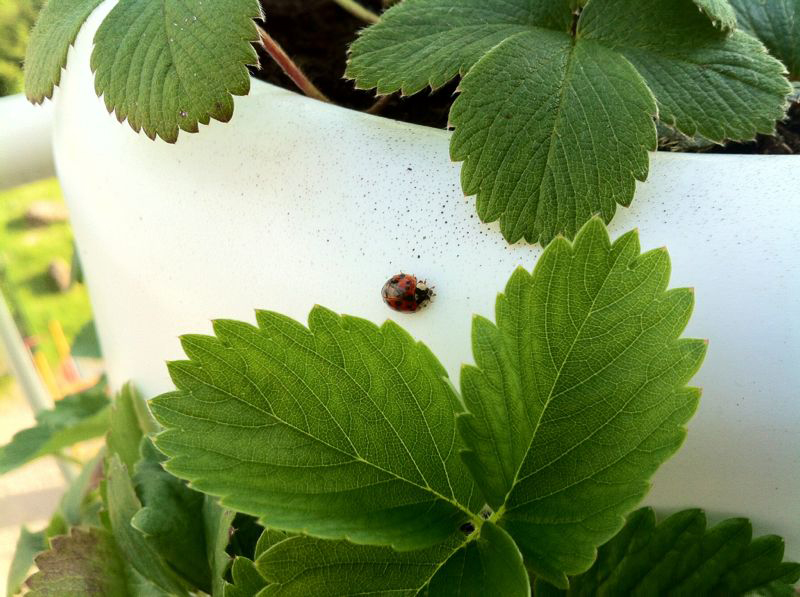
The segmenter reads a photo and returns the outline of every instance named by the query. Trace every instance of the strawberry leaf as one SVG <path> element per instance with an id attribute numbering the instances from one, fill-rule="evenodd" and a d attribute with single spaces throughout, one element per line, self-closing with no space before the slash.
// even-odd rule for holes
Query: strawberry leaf
<path id="1" fill-rule="evenodd" d="M 232 321 L 214 322 L 216 337 L 184 336 L 183 348 L 191 360 L 171 363 L 169 368 L 178 391 L 155 398 L 150 403 L 153 413 L 167 430 L 157 437 L 157 446 L 170 457 L 164 467 L 202 491 L 221 497 L 221 505 L 259 517 L 265 526 L 292 531 L 412 549 L 439 543 L 475 514 L 477 492 L 457 453 L 462 444 L 455 427 L 455 414 L 462 408 L 439 363 L 429 351 L 391 321 L 379 327 L 359 318 L 338 316 L 318 306 L 309 315 L 309 329 L 284 316 L 268 312 L 257 313 L 258 327 Z"/>
<path id="2" fill-rule="evenodd" d="M 700 391 L 685 386 L 699 367 L 705 352 L 705 341 L 679 338 L 692 310 L 693 294 L 689 289 L 667 290 L 670 260 L 663 249 L 641 254 L 635 231 L 611 243 L 600 220 L 591 219 L 572 243 L 559 238 L 546 248 L 533 273 L 517 269 L 497 303 L 495 324 L 477 317 L 472 330 L 476 367 L 466 367 L 462 374 L 462 391 L 469 414 L 459 417 L 459 427 L 471 449 L 463 456 L 502 527 L 515 539 L 530 570 L 556 585 L 566 587 L 566 575 L 581 573 L 593 564 L 596 548 L 612 537 L 624 523 L 623 518 L 647 492 L 649 476 L 682 444 L 686 423 L 697 406 Z"/>
<path id="3" fill-rule="evenodd" d="M 77 443 L 103 435 L 109 427 L 109 401 L 105 392 L 105 384 L 103 383 L 76 394 L 67 396 L 57 401 L 52 409 L 36 413 L 36 426 L 17 432 L 9 444 L 0 447 L 0 475 L 45 455 L 56 454 L 65 448 Z"/>
<path id="4" fill-rule="evenodd" d="M 347 74 L 361 88 L 377 88 L 379 93 L 414 93 L 429 85 L 435 88 L 460 75 L 464 76 L 449 118 L 455 130 L 451 143 L 451 158 L 464 162 L 461 185 L 467 195 L 476 195 L 478 213 L 485 222 L 499 220 L 501 231 L 510 243 L 522 238 L 544 244 L 560 233 L 571 238 L 594 213 L 609 222 L 617 206 L 630 204 L 637 180 L 644 180 L 648 171 L 648 151 L 655 149 L 656 135 L 652 120 L 658 107 L 660 119 L 690 136 L 698 134 L 711 140 L 749 139 L 759 132 L 769 133 L 784 112 L 789 88 L 780 63 L 765 53 L 762 44 L 744 32 L 732 31 L 736 18 L 727 0 L 644 0 L 634 3 L 617 0 L 568 1 L 564 0 L 407 0 L 386 11 L 381 23 L 366 29 L 352 45 Z"/>
<path id="5" fill-rule="evenodd" d="M 783 117 L 791 87 L 784 77 L 785 69 L 781 63 L 769 56 L 760 42 L 744 32 L 736 31 L 729 35 L 714 29 L 703 15 L 697 12 L 678 10 L 660 0 L 641 0 L 636 11 L 625 10 L 617 0 L 592 0 L 582 15 L 580 33 L 584 37 L 597 40 L 619 51 L 637 68 L 653 92 L 658 103 L 660 120 L 690 136 L 699 135 L 718 142 L 728 139 L 751 139 L 758 133 L 773 133 L 776 120 Z"/>
<path id="6" fill-rule="evenodd" d="M 737 23 L 736 13 L 729 0 L 694 0 L 699 10 L 705 14 L 712 22 L 716 26 L 725 31 L 731 31 L 736 27 Z"/>
<path id="7" fill-rule="evenodd" d="M 128 472 L 118 455 L 114 454 L 110 459 L 107 469 L 107 478 L 105 490 L 105 502 L 107 517 L 114 539 L 125 562 L 141 576 L 143 581 L 147 581 L 171 595 L 186 596 L 188 592 L 185 584 L 143 534 L 131 524 L 133 517 L 142 509 L 142 505 L 135 492 L 133 484 Z"/>
<path id="8" fill-rule="evenodd" d="M 36 564 L 39 570 L 26 582 L 31 590 L 27 594 L 31 597 L 107 597 L 112 595 L 116 597 L 134 597 L 129 588 L 123 560 L 111 535 L 106 531 L 98 528 L 82 529 L 75 528 L 67 535 L 56 537 L 52 540 L 50 549 L 36 557 Z"/>
<path id="9" fill-rule="evenodd" d="M 519 550 L 507 533 L 489 521 L 482 523 L 480 531 L 467 538 L 461 535 L 434 547 L 410 552 L 399 552 L 383 547 L 356 545 L 343 541 L 326 541 L 304 536 L 292 537 L 273 546 L 256 561 L 256 567 L 270 583 L 259 595 L 263 597 L 280 597 L 294 595 L 314 595 L 320 597 L 337 597 L 344 594 L 388 594 L 412 597 L 421 593 L 439 597 L 463 595 L 502 595 L 506 597 L 529 597 L 530 583 Z"/>
<path id="10" fill-rule="evenodd" d="M 253 19 L 262 15 L 257 0 L 120 0 L 97 30 L 91 62 L 97 93 L 103 96 L 108 109 L 115 112 L 120 121 L 127 120 L 135 131 L 143 130 L 151 138 L 158 136 L 171 143 L 177 140 L 179 130 L 197 132 L 199 123 L 208 124 L 211 118 L 227 122 L 233 115 L 233 95 L 243 95 L 249 92 L 250 78 L 246 66 L 257 64 L 257 56 L 251 43 L 259 39 Z"/>
<path id="11" fill-rule="evenodd" d="M 68 51 L 86 19 L 102 0 L 49 0 L 43 7 L 29 40 L 25 58 L 25 76 L 24 85 L 27 98 L 34 103 L 40 103 L 51 97 L 55 86 L 59 84 L 62 70 L 66 64 Z"/>
<path id="12" fill-rule="evenodd" d="M 784 541 L 777 536 L 764 536 L 753 539 L 750 522 L 741 518 L 725 520 L 710 529 L 706 529 L 706 517 L 701 510 L 688 510 L 676 513 L 657 525 L 654 511 L 644 507 L 630 515 L 625 526 L 616 537 L 600 548 L 596 562 L 586 573 L 571 579 L 569 591 L 560 591 L 538 580 L 535 593 L 544 597 L 564 595 L 720 595 L 765 594 L 793 594 L 792 584 L 800 578 L 800 564 L 783 561 Z"/>
<path id="13" fill-rule="evenodd" d="M 790 78 L 796 81 L 800 79 L 800 0 L 772 0 L 761 2 L 750 0 L 730 0 L 738 15 L 738 23 L 740 28 L 758 38 L 769 50 L 771 54 L 783 62 L 789 72 Z"/>
<path id="14" fill-rule="evenodd" d="M 452 107 L 450 118 L 456 128 L 451 142 L 452 159 L 465 162 L 460 176 L 464 193 L 477 195 L 477 212 L 483 221 L 500 220 L 501 229 L 510 243 L 523 237 L 546 244 L 558 231 L 572 237 L 583 222 L 598 213 L 610 221 L 618 203 L 627 204 L 634 193 L 636 179 L 645 180 L 648 170 L 648 150 L 656 149 L 655 103 L 643 80 L 623 57 L 590 40 L 573 43 L 567 34 L 542 30 L 517 34 L 494 48 L 467 74 L 461 84 L 462 93 Z M 604 108 L 588 116 L 590 106 L 602 103 Z"/>

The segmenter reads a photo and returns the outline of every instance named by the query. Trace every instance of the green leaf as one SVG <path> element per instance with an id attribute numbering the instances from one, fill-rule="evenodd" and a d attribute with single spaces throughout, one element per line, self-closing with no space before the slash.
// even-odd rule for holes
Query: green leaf
<path id="1" fill-rule="evenodd" d="M 225 583 L 224 597 L 248 597 L 254 595 L 267 586 L 268 582 L 257 570 L 254 561 L 275 545 L 292 536 L 287 533 L 272 529 L 264 529 L 257 541 L 251 558 L 243 556 L 235 556 L 231 570 L 232 583 Z"/>
<path id="2" fill-rule="evenodd" d="M 73 357 L 98 359 L 102 357 L 99 341 L 97 334 L 94 320 L 90 320 L 82 326 L 76 335 L 71 347 L 71 353 Z M 77 261 L 77 257 L 73 262 Z"/>
<path id="3" fill-rule="evenodd" d="M 41 103 L 46 98 L 52 97 L 53 89 L 60 81 L 61 71 L 65 66 L 69 48 L 73 43 L 82 25 L 91 12 L 100 4 L 102 0 L 49 0 L 45 5 L 31 34 L 25 58 L 25 90 L 27 98 L 34 103 Z"/>
<path id="4" fill-rule="evenodd" d="M 129 597 L 124 564 L 110 533 L 98 528 L 75 529 L 68 535 L 56 537 L 52 540 L 50 550 L 39 555 L 36 560 L 39 571 L 30 578 L 27 583 L 31 590 L 28 594 L 31 597 Z"/>
<path id="5" fill-rule="evenodd" d="M 691 136 L 699 134 L 708 139 L 719 142 L 728 139 L 750 140 L 758 132 L 769 134 L 774 131 L 775 121 L 783 117 L 790 86 L 784 77 L 784 66 L 766 53 L 762 44 L 745 32 L 735 31 L 729 35 L 714 28 L 702 14 L 695 10 L 679 10 L 674 3 L 666 3 L 661 0 L 640 0 L 635 11 L 616 0 L 592 0 L 586 7 L 580 19 L 579 36 L 599 41 L 618 50 L 635 66 L 653 92 L 658 103 L 660 120 Z"/>
<path id="6" fill-rule="evenodd" d="M 488 521 L 482 524 L 479 539 L 470 542 L 451 556 L 431 580 L 428 595 L 440 597 L 480 597 L 488 595 L 501 595 L 505 597 L 528 597 L 531 593 L 531 584 L 524 566 L 522 555 L 511 537 L 503 529 Z"/>
<path id="7" fill-rule="evenodd" d="M 9 444 L 0 447 L 0 475 L 42 456 L 55 454 L 72 445 L 102 435 L 109 427 L 109 401 L 106 396 L 104 384 L 99 384 L 83 392 L 67 396 L 57 401 L 52 410 L 42 411 L 36 415 L 36 426 L 16 433 Z"/>
<path id="8" fill-rule="evenodd" d="M 183 583 L 144 535 L 131 525 L 131 519 L 143 508 L 135 492 L 133 484 L 125 466 L 116 453 L 110 459 L 106 485 L 106 506 L 109 521 L 114 538 L 126 562 L 132 566 L 142 577 L 168 593 L 181 596 L 188 595 Z"/>
<path id="9" fill-rule="evenodd" d="M 456 129 L 451 141 L 451 158 L 464 162 L 461 184 L 466 195 L 477 195 L 477 209 L 482 221 L 500 221 L 501 232 L 510 243 L 523 238 L 544 243 L 561 233 L 571 237 L 594 213 L 609 221 L 618 205 L 628 205 L 633 197 L 636 180 L 644 180 L 648 171 L 647 151 L 656 149 L 656 135 L 652 119 L 659 107 L 661 119 L 693 137 L 697 133 L 712 140 L 752 138 L 756 132 L 771 132 L 784 110 L 788 88 L 779 63 L 767 55 L 759 43 L 744 32 L 730 32 L 736 18 L 726 0 L 645 0 L 635 3 L 610 0 L 408 0 L 387 11 L 379 24 L 367 29 L 352 46 L 347 75 L 361 88 L 377 88 L 379 93 L 413 93 L 464 75 L 449 119 Z M 585 4 L 576 23 L 573 8 Z"/>
<path id="10" fill-rule="evenodd" d="M 456 553 L 464 542 L 464 536 L 459 534 L 445 543 L 421 550 L 399 552 L 386 547 L 357 545 L 344 541 L 329 541 L 301 535 L 289 538 L 277 544 L 263 554 L 256 562 L 257 570 L 271 583 L 259 593 L 259 597 L 281 597 L 313 595 L 317 597 L 338 597 L 344 595 L 394 595 L 401 597 L 417 595 L 452 554 Z"/>
<path id="11" fill-rule="evenodd" d="M 693 0 L 697 6 L 712 22 L 717 27 L 725 31 L 731 31 L 736 27 L 737 23 L 736 13 L 729 0 Z"/>
<path id="12" fill-rule="evenodd" d="M 235 321 L 215 321 L 215 337 L 191 335 L 181 338 L 189 360 L 169 364 L 176 391 L 151 400 L 153 413 L 166 429 L 156 440 L 157 446 L 170 457 L 165 468 L 201 491 L 220 497 L 223 506 L 260 517 L 266 527 L 409 549 L 425 547 L 445 539 L 480 508 L 472 481 L 457 452 L 463 445 L 456 431 L 455 414 L 463 408 L 442 367 L 428 349 L 390 321 L 379 327 L 367 321 L 315 307 L 309 315 L 309 329 L 284 316 L 269 312 L 257 312 L 258 327 Z"/>
<path id="13" fill-rule="evenodd" d="M 593 214 L 601 213 L 607 222 L 613 216 L 617 203 L 628 204 L 635 190 L 635 180 L 645 180 L 648 170 L 648 150 L 655 150 L 657 140 L 653 120 L 656 110 L 654 99 L 639 75 L 623 57 L 590 40 L 573 41 L 566 33 L 535 30 L 511 37 L 484 56 L 461 81 L 461 94 L 452 107 L 450 118 L 456 128 L 451 143 L 451 158 L 464 163 L 460 177 L 465 194 L 477 196 L 477 210 L 482 221 L 500 220 L 501 231 L 510 243 L 524 237 L 529 241 L 546 243 L 559 232 L 572 236 Z M 590 112 L 593 106 L 602 104 L 604 109 Z"/>
<path id="14" fill-rule="evenodd" d="M 13 556 L 8 573 L 6 588 L 6 593 L 8 597 L 15 595 L 21 588 L 24 581 L 28 578 L 28 574 L 33 566 L 36 555 L 48 549 L 47 542 L 44 531 L 34 532 L 30 532 L 23 526 L 20 531 Z"/>
<path id="15" fill-rule="evenodd" d="M 165 457 L 156 450 L 149 438 L 145 436 L 142 441 L 141 451 L 142 457 L 136 466 L 133 479 L 137 494 L 144 506 L 131 518 L 131 525 L 142 533 L 170 568 L 187 580 L 192 586 L 207 592 L 212 591 L 211 574 L 205 540 L 205 529 L 202 523 L 205 496 L 187 487 L 185 483 L 165 471 L 160 463 Z"/>
<path id="16" fill-rule="evenodd" d="M 268 581 L 258 572 L 253 561 L 241 556 L 234 559 L 231 571 L 232 579 L 233 583 L 226 583 L 224 590 L 224 597 L 251 597 L 257 594 L 262 589 L 268 585 Z"/>
<path id="17" fill-rule="evenodd" d="M 782 562 L 784 548 L 783 540 L 775 536 L 763 536 L 752 540 L 752 527 L 747 519 L 729 519 L 707 530 L 705 514 L 699 510 L 688 510 L 676 513 L 657 525 L 654 512 L 647 507 L 631 514 L 626 525 L 618 535 L 599 550 L 597 560 L 589 571 L 572 579 L 569 591 L 558 591 L 537 580 L 536 595 L 629 595 L 634 597 L 652 595 L 741 595 L 751 591 L 759 594 L 780 593 L 781 588 L 791 588 L 791 584 L 800 578 L 800 564 Z"/>
<path id="18" fill-rule="evenodd" d="M 227 123 L 233 113 L 233 95 L 244 95 L 249 92 L 250 80 L 246 65 L 257 65 L 257 56 L 251 43 L 259 39 L 253 19 L 262 16 L 257 0 L 120 0 L 97 31 L 91 65 L 96 74 L 95 84 L 98 95 L 103 95 L 107 107 L 121 121 L 126 119 L 135 131 L 143 130 L 151 138 L 158 136 L 168 142 L 176 142 L 179 130 L 197 132 L 199 123 L 208 124 L 210 117 Z"/>
<path id="19" fill-rule="evenodd" d="M 582 573 L 593 563 L 596 547 L 611 538 L 623 524 L 623 517 L 647 493 L 649 476 L 683 443 L 685 425 L 697 406 L 700 391 L 685 386 L 699 367 L 705 353 L 705 341 L 679 338 L 692 310 L 693 294 L 689 289 L 667 290 L 670 268 L 667 252 L 659 249 L 641 255 L 636 232 L 627 233 L 612 244 L 601 221 L 595 217 L 580 231 L 573 244 L 560 237 L 546 248 L 532 275 L 518 268 L 497 300 L 495 324 L 477 317 L 472 328 L 475 365 L 462 371 L 462 392 L 469 414 L 459 417 L 459 427 L 471 449 L 463 456 L 502 526 L 516 541 L 529 568 L 556 585 L 566 586 L 566 574 Z"/>
<path id="20" fill-rule="evenodd" d="M 128 586 L 131 597 L 172 597 L 172 594 L 164 591 L 153 584 L 146 579 L 134 569 L 131 565 L 127 564 L 125 569 L 128 576 Z"/>
<path id="21" fill-rule="evenodd" d="M 465 72 L 488 51 L 507 38 L 536 26 L 549 27 L 567 32 L 571 18 L 570 2 L 562 0 L 544 2 L 488 2 L 484 0 L 406 0 L 384 13 L 379 24 L 364 30 L 352 46 L 346 76 L 355 79 L 359 88 L 377 88 L 378 93 L 390 93 L 400 90 L 405 94 L 413 94 L 428 86 L 434 89 L 443 85 L 456 76 Z"/>
<path id="22" fill-rule="evenodd" d="M 150 417 L 147 405 L 130 381 L 118 392 L 111 409 L 111 422 L 107 442 L 109 453 L 118 455 L 128 471 L 132 472 L 140 457 L 140 447 L 143 435 L 148 433 L 152 433 L 158 430 L 157 424 Z"/>
<path id="23" fill-rule="evenodd" d="M 235 515 L 233 511 L 222 508 L 213 498 L 206 495 L 203 508 L 203 516 L 207 559 L 211 573 L 212 589 L 211 593 L 212 597 L 222 597 L 224 593 L 224 576 L 231 564 L 231 559 L 226 552 L 232 523 Z"/>
<path id="24" fill-rule="evenodd" d="M 255 548 L 254 559 L 257 559 L 270 548 L 291 536 L 290 534 L 280 531 L 272 529 L 265 529 L 259 538 Z"/>
<path id="25" fill-rule="evenodd" d="M 770 0 L 766 1 L 744 0 L 730 0 L 738 15 L 738 24 L 740 28 L 756 37 L 765 44 L 773 56 L 781 60 L 787 68 L 792 79 L 800 79 L 800 0 Z"/>
<path id="26" fill-rule="evenodd" d="M 271 583 L 257 595 L 264 597 L 302 596 L 331 597 L 372 594 L 414 596 L 424 592 L 432 597 L 501 595 L 505 597 L 525 597 L 530 595 L 530 582 L 519 551 L 507 533 L 489 521 L 482 523 L 480 531 L 467 538 L 459 533 L 444 543 L 431 548 L 409 552 L 399 552 L 383 547 L 356 545 L 343 541 L 329 541 L 303 536 L 295 536 L 276 543 L 256 560 L 256 569 Z"/>
<path id="27" fill-rule="evenodd" d="M 95 494 L 94 500 L 88 496 L 90 491 L 97 486 L 102 470 L 102 466 L 105 456 L 105 450 L 101 449 L 96 456 L 84 465 L 79 475 L 70 485 L 60 500 L 59 509 L 64 518 L 66 524 L 71 527 L 98 521 L 94 518 L 97 512 L 96 506 L 99 501 Z M 93 502 L 95 507 L 91 506 L 88 502 Z"/>

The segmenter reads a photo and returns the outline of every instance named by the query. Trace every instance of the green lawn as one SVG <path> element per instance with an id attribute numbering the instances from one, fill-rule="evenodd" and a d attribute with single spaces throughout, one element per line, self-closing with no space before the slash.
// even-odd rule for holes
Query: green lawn
<path id="1" fill-rule="evenodd" d="M 47 276 L 48 265 L 53 258 L 60 257 L 71 263 L 73 250 L 71 229 L 67 223 L 58 223 L 46 227 L 28 228 L 23 217 L 27 207 L 34 201 L 46 200 L 63 202 L 57 180 L 51 179 L 30 184 L 7 191 L 0 191 L 0 283 L 15 316 L 23 328 L 23 335 L 35 337 L 39 342 L 38 346 L 46 354 L 51 366 L 55 367 L 58 361 L 56 348 L 48 329 L 49 322 L 54 319 L 60 321 L 66 336 L 70 343 L 83 325 L 90 321 L 92 316 L 88 296 L 84 286 L 76 283 L 66 293 L 59 293 Z"/>

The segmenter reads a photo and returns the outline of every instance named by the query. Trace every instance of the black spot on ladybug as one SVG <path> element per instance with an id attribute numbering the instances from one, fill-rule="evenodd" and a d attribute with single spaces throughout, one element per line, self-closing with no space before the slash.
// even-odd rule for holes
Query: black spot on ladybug
<path id="1" fill-rule="evenodd" d="M 431 299 L 433 295 L 433 291 L 422 281 L 418 281 L 416 277 L 412 275 L 402 273 L 391 277 L 384 285 L 381 292 L 383 300 L 390 308 L 396 311 L 409 313 L 417 311 L 428 303 Z"/>

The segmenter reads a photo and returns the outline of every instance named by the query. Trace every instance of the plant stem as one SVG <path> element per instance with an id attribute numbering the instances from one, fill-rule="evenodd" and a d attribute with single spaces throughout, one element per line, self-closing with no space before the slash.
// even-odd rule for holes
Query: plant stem
<path id="1" fill-rule="evenodd" d="M 354 0 L 334 0 L 338 5 L 363 21 L 370 23 L 376 23 L 380 21 L 380 16 L 366 8 Z"/>
<path id="2" fill-rule="evenodd" d="M 392 98 L 394 94 L 389 94 L 381 96 L 374 102 L 372 106 L 365 110 L 366 113 L 375 115 L 379 114 Z"/>
<path id="3" fill-rule="evenodd" d="M 262 45 L 267 52 L 301 91 L 309 97 L 326 102 L 331 102 L 307 77 L 292 59 L 288 55 L 278 43 L 275 39 L 270 36 L 264 29 L 257 25 Z"/>

